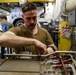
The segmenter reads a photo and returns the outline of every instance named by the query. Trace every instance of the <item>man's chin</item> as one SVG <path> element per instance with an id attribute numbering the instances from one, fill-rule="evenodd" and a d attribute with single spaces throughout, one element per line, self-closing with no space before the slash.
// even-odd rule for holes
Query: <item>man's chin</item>
<path id="1" fill-rule="evenodd" d="M 30 30 L 32 30 L 36 27 L 29 27 Z"/>
<path id="2" fill-rule="evenodd" d="M 30 29 L 34 29 L 35 27 L 35 25 L 31 26 L 29 26 Z"/>

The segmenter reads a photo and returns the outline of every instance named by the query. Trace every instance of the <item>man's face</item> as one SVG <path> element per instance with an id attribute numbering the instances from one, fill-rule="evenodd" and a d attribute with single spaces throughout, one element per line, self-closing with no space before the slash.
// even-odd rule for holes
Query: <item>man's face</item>
<path id="1" fill-rule="evenodd" d="M 37 21 L 37 10 L 32 10 L 25 12 L 22 16 L 24 20 L 26 26 L 29 30 L 33 30 L 35 28 Z"/>

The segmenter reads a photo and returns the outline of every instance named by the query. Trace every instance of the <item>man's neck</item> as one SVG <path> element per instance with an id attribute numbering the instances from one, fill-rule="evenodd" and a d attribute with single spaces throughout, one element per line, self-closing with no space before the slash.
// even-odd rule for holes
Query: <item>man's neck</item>
<path id="1" fill-rule="evenodd" d="M 37 25 L 36 25 L 32 32 L 34 36 L 36 33 L 37 35 L 38 30 Z"/>
<path id="2" fill-rule="evenodd" d="M 37 34 L 38 31 L 37 24 L 33 30 L 28 29 L 32 32 L 33 35 Z M 25 24 L 24 26 L 27 28 Z"/>

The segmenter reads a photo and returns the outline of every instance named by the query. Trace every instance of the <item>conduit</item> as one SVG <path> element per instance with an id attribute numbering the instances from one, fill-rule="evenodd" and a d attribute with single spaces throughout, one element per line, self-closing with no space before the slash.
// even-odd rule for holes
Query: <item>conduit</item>
<path id="1" fill-rule="evenodd" d="M 68 13 L 76 9 L 76 0 L 67 0 L 66 4 L 66 8 L 65 12 Z"/>

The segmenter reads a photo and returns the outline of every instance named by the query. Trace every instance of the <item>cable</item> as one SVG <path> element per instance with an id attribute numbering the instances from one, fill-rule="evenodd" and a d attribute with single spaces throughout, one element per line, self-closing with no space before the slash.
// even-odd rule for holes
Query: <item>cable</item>
<path id="1" fill-rule="evenodd" d="M 64 63 L 60 54 L 57 55 L 59 59 L 62 64 L 64 71 L 65 75 L 68 75 L 66 67 Z"/>

